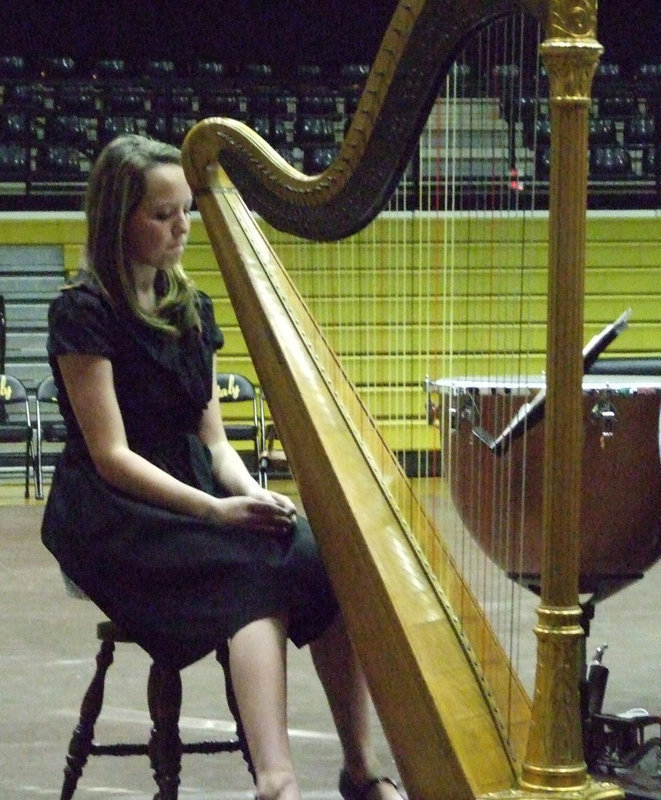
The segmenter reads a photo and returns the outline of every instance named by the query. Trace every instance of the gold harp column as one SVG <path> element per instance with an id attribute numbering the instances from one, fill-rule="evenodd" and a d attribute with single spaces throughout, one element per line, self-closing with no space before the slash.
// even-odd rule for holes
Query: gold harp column
<path id="1" fill-rule="evenodd" d="M 541 601 L 535 631 L 538 641 L 537 666 L 531 725 L 526 755 L 522 768 L 521 785 L 522 790 L 562 790 L 589 796 L 616 796 L 621 793 L 612 786 L 596 784 L 589 779 L 583 753 L 579 691 L 583 658 L 581 612 L 578 602 L 579 542 L 581 490 L 583 339 L 583 318 L 587 191 L 588 119 L 592 78 L 602 50 L 596 39 L 597 0 L 550 0 L 542 57 L 548 73 L 551 124 L 552 128 L 549 221 L 547 357 Z"/>

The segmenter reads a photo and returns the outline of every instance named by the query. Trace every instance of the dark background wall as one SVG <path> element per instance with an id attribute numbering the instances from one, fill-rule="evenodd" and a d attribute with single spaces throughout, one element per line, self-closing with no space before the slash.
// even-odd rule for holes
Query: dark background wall
<path id="1" fill-rule="evenodd" d="M 68 55 L 82 59 L 143 56 L 193 60 L 198 57 L 233 63 L 256 61 L 276 65 L 307 62 L 333 63 L 370 62 L 396 4 L 394 0 L 368 0 L 350 3 L 344 0 L 145 0 L 1 0 L 3 22 L 0 31 L 0 55 Z M 599 38 L 606 47 L 607 59 L 625 66 L 661 62 L 661 0 L 599 0 Z"/>

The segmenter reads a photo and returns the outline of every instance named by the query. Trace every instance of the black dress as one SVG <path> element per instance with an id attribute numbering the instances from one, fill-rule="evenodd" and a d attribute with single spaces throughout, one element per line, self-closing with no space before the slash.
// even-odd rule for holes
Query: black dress
<path id="1" fill-rule="evenodd" d="M 120 625 L 158 662 L 181 668 L 208 654 L 250 621 L 288 611 L 290 639 L 299 647 L 321 635 L 337 613 L 337 606 L 308 523 L 300 517 L 291 538 L 283 541 L 257 533 L 228 529 L 138 500 L 110 486 L 96 472 L 73 414 L 57 364 L 57 355 L 69 353 L 97 354 L 112 361 L 115 388 L 131 448 L 180 479 L 216 496 L 224 496 L 211 473 L 209 451 L 197 435 L 200 417 L 211 396 L 212 360 L 219 338 L 209 297 L 199 294 L 202 335 L 193 332 L 176 341 L 133 318 L 117 312 L 93 284 L 87 283 L 64 290 L 50 305 L 48 355 L 59 393 L 60 408 L 67 426 L 68 439 L 55 471 L 43 521 L 42 539 L 68 576 L 114 621 Z"/>

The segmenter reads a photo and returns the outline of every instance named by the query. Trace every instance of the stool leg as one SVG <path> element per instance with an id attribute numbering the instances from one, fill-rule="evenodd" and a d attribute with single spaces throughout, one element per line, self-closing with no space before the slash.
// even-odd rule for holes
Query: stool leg
<path id="1" fill-rule="evenodd" d="M 148 702 L 153 725 L 149 746 L 149 752 L 151 764 L 159 791 L 154 800 L 177 800 L 180 777 L 182 746 L 178 727 L 182 698 L 182 687 L 180 674 L 178 670 L 162 667 L 153 663 L 149 673 L 148 694 Z"/>
<path id="2" fill-rule="evenodd" d="M 92 745 L 94 733 L 94 728 L 102 707 L 106 672 L 113 661 L 114 643 L 109 641 L 103 641 L 96 657 L 96 670 L 81 704 L 79 722 L 74 730 L 70 743 L 64 771 L 65 776 L 61 793 L 60 800 L 71 800 L 76 789 L 78 782 L 88 758 Z"/>

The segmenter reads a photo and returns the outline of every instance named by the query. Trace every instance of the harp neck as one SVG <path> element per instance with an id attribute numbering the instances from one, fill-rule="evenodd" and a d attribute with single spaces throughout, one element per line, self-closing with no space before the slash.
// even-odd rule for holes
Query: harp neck
<path id="1" fill-rule="evenodd" d="M 251 208 L 276 228 L 312 240 L 324 241 L 341 239 L 365 227 L 382 209 L 395 188 L 413 152 L 443 80 L 459 48 L 472 30 L 495 18 L 524 10 L 539 16 L 547 4 L 542 0 L 414 0 L 399 3 L 387 30 L 339 154 L 332 165 L 321 174 L 309 177 L 288 165 L 265 141 L 243 123 L 222 118 L 208 119 L 193 127 L 186 138 L 187 175 L 196 194 L 208 188 L 218 161 Z"/>

